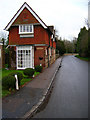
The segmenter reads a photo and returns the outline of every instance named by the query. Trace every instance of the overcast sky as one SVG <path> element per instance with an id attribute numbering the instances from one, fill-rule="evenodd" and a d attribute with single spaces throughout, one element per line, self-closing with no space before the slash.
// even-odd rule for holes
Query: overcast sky
<path id="1" fill-rule="evenodd" d="M 24 2 L 27 2 L 32 8 L 39 16 L 47 25 L 54 25 L 56 30 L 58 31 L 58 35 L 63 38 L 71 40 L 70 39 L 74 38 L 72 37 L 77 37 L 81 27 L 85 26 L 85 19 L 89 18 L 88 17 L 88 0 L 0 0 L 0 31 L 2 31 L 8 23 Z"/>

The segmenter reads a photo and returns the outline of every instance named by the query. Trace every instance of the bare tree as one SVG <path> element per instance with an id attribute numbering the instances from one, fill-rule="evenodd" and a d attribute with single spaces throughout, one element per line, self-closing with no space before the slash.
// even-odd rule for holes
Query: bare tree
<path id="1" fill-rule="evenodd" d="M 0 36 L 1 40 L 2 38 L 6 39 L 8 35 L 7 32 L 1 31 L 0 32 Z"/>
<path id="2" fill-rule="evenodd" d="M 87 19 L 85 19 L 85 23 L 88 29 L 90 28 L 90 25 L 89 18 Z"/>
<path id="3" fill-rule="evenodd" d="M 4 46 L 7 41 L 8 35 L 8 33 L 4 31 L 0 31 L 0 41 L 4 43 L 3 44 Z"/>

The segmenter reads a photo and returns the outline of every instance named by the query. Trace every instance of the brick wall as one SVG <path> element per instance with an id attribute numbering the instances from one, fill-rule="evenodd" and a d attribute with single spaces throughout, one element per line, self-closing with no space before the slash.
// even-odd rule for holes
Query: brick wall
<path id="1" fill-rule="evenodd" d="M 19 31 L 19 26 L 15 27 L 11 27 L 10 29 L 9 36 L 9 45 L 19 45 L 34 44 L 48 44 L 49 46 L 49 38 L 47 30 L 45 30 L 42 26 L 38 25 L 39 26 L 34 26 L 34 37 L 28 38 L 20 38 Z"/>
<path id="2" fill-rule="evenodd" d="M 55 62 L 56 58 L 56 54 L 54 53 L 56 53 L 54 48 L 50 49 L 52 48 L 48 48 L 48 52 L 49 53 L 45 54 L 45 68 L 49 67 L 47 66 L 50 65 Z M 47 49 L 46 47 L 45 51 Z"/>
<path id="3" fill-rule="evenodd" d="M 34 57 L 35 55 L 34 60 L 34 64 L 35 66 L 38 65 L 42 64 L 43 67 L 45 67 L 45 47 L 42 47 L 38 46 L 40 47 L 35 47 L 34 50 Z"/>

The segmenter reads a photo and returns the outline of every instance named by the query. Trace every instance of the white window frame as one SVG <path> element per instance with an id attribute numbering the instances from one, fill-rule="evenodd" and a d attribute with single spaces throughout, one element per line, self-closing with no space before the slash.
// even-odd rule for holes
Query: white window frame
<path id="1" fill-rule="evenodd" d="M 19 25 L 19 34 L 27 34 L 34 33 L 34 28 L 33 24 L 21 24 L 23 25 Z M 32 29 L 31 31 L 29 30 Z M 30 29 L 30 27 L 31 27 L 31 28 Z M 24 30 L 24 28 L 25 28 L 25 29 Z M 27 32 L 27 30 L 28 30 L 28 31 Z"/>
<path id="2" fill-rule="evenodd" d="M 32 46 L 17 46 L 17 50 L 16 54 L 17 58 L 16 56 L 17 61 L 16 59 L 17 63 L 17 69 L 22 69 L 29 68 L 33 68 L 33 53 Z M 26 62 L 25 64 L 25 62 L 23 63 L 21 67 L 19 67 L 19 64 L 18 64 L 20 60 L 19 60 L 18 56 L 19 58 L 18 54 L 18 50 L 24 50 L 29 51 L 30 49 L 31 53 L 30 60 L 30 65 L 28 62 L 29 66 L 28 67 Z M 27 60 L 25 56 L 25 60 L 27 62 Z M 24 67 L 22 67 L 23 65 L 24 64 Z M 25 55 L 26 56 L 26 53 Z M 27 58 L 28 58 L 28 57 L 27 56 Z"/>

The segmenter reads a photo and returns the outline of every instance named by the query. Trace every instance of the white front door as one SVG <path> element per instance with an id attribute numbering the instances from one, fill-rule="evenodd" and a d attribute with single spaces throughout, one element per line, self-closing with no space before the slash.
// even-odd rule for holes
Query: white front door
<path id="1" fill-rule="evenodd" d="M 33 68 L 33 54 L 32 56 L 33 52 L 32 46 L 17 46 L 17 69 L 22 69 L 29 68 Z"/>

